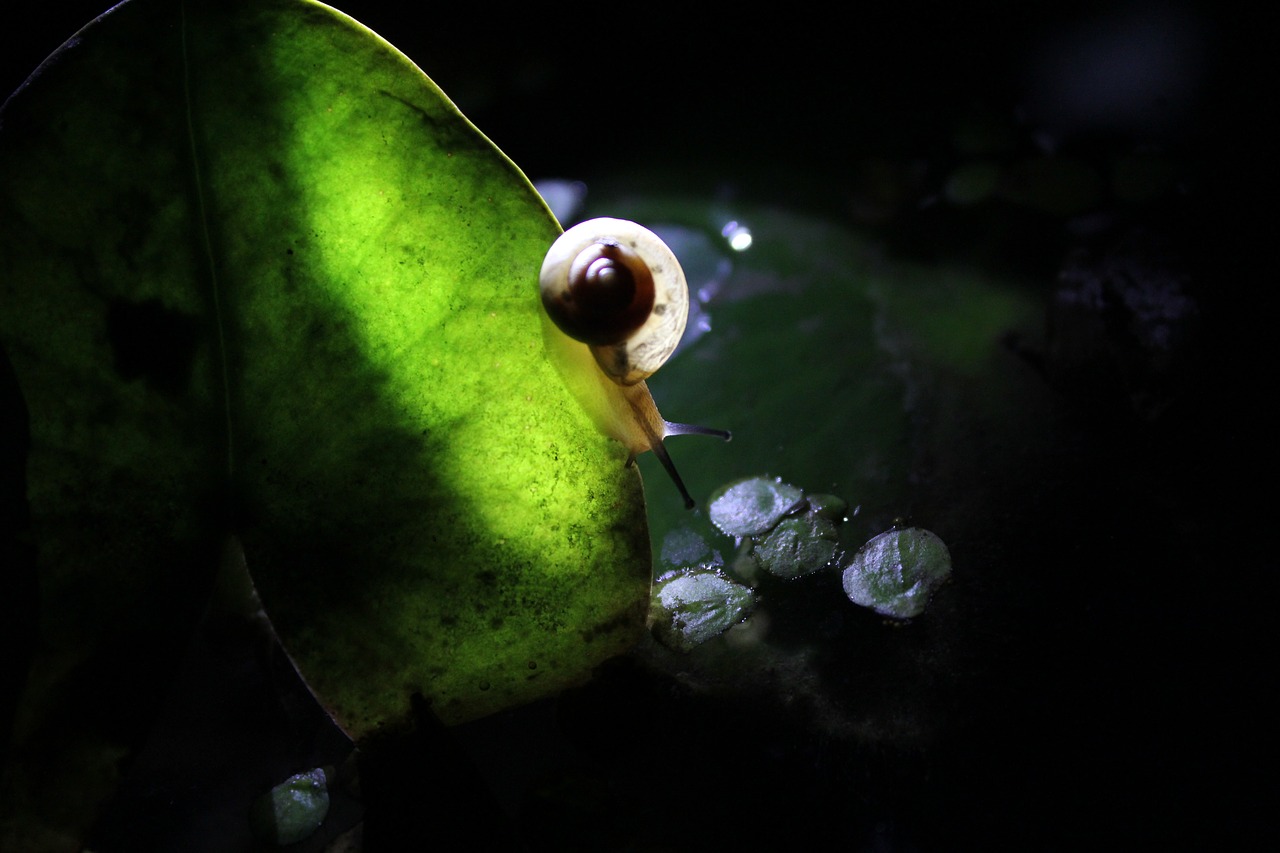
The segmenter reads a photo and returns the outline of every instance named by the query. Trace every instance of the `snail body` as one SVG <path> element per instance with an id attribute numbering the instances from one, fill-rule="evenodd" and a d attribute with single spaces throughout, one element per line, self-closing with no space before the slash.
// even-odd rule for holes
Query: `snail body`
<path id="1" fill-rule="evenodd" d="M 571 389 L 601 430 L 627 447 L 629 466 L 640 452 L 653 451 L 674 481 L 688 507 L 694 504 L 663 445 L 665 437 L 680 434 L 706 434 L 731 439 L 727 431 L 669 422 L 661 416 L 644 381 L 670 357 L 684 332 L 690 300 L 685 276 L 672 250 L 654 233 L 627 219 L 599 218 L 580 223 L 565 231 L 552 245 L 542 264 L 539 280 L 544 316 L 556 331 L 547 335 Z M 595 366 L 564 367 L 588 353 Z"/>

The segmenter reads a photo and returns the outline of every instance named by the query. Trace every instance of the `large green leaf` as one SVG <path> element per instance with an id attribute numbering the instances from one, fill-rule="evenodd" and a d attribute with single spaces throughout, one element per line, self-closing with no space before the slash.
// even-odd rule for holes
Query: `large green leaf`
<path id="1" fill-rule="evenodd" d="M 412 63 L 360 24 L 307 0 L 129 0 L 83 30 L 4 105 L 0 137 L 0 334 L 30 409 L 29 501 L 42 581 L 42 647 L 18 726 L 28 746 L 75 702 L 93 697 L 97 721 L 130 718 L 144 707 L 140 661 L 165 658 L 195 613 L 229 531 L 237 534 L 271 620 L 318 696 L 356 739 L 404 719 L 417 692 L 446 723 L 466 720 L 558 690 L 633 642 L 641 628 L 649 581 L 649 553 L 639 480 L 620 448 L 595 431 L 546 358 L 536 287 L 537 266 L 559 228 L 525 178 Z"/>

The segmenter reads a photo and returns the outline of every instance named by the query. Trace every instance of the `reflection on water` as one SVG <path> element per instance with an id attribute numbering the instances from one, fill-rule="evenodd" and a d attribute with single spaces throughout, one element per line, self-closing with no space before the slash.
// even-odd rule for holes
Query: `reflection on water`
<path id="1" fill-rule="evenodd" d="M 582 209 L 587 193 L 586 184 L 581 181 L 561 179 L 545 179 L 534 182 L 535 189 L 540 194 L 550 210 L 563 227 L 576 221 Z"/>
<path id="2" fill-rule="evenodd" d="M 721 230 L 721 234 L 726 240 L 730 248 L 739 252 L 747 250 L 752 244 L 753 238 L 749 228 L 736 220 L 729 220 Z"/>

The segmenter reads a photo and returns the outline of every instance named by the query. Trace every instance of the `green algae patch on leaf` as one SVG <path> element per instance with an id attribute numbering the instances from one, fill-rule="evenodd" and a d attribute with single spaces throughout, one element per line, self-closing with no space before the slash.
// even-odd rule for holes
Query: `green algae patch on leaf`
<path id="1" fill-rule="evenodd" d="M 724 534 L 737 537 L 756 536 L 766 532 L 775 526 L 804 496 L 800 489 L 772 478 L 756 476 L 742 479 L 718 489 L 712 496 L 708 505 L 708 518 Z"/>
<path id="2" fill-rule="evenodd" d="M 29 499 L 41 563 L 46 658 L 20 713 L 28 735 L 36 731 L 65 674 L 132 666 L 136 659 L 102 654 L 121 645 L 159 656 L 196 613 L 226 532 L 236 531 L 269 616 L 302 675 L 342 726 L 357 739 L 408 719 L 410 695 L 420 693 L 445 723 L 457 723 L 538 698 L 585 679 L 597 663 L 629 647 L 643 632 L 651 562 L 640 482 L 619 448 L 597 433 L 545 356 L 536 286 L 538 265 L 560 229 L 526 179 L 415 65 L 376 35 L 336 10 L 304 0 L 128 0 L 84 29 L 4 105 L 0 137 L 0 336 L 30 410 Z M 93 691 L 99 705 L 133 709 L 139 697 L 110 688 L 140 680 L 120 674 Z"/>
<path id="3" fill-rule="evenodd" d="M 842 581 L 845 592 L 852 602 L 893 618 L 908 619 L 922 614 L 934 590 L 951 575 L 952 567 L 950 555 L 944 542 L 933 532 L 919 528 L 887 531 L 873 538 L 863 546 L 843 572 Z"/>

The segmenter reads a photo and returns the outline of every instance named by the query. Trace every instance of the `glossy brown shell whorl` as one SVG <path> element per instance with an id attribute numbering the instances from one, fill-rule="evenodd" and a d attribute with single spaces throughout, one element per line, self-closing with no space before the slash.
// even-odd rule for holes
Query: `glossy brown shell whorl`
<path id="1" fill-rule="evenodd" d="M 597 218 L 571 227 L 555 241 L 543 262 L 539 278 L 542 303 L 549 317 L 564 334 L 589 346 L 602 370 L 621 385 L 632 385 L 650 376 L 666 361 L 682 337 L 688 314 L 688 289 L 682 269 L 671 250 L 653 232 L 625 219 Z"/>

